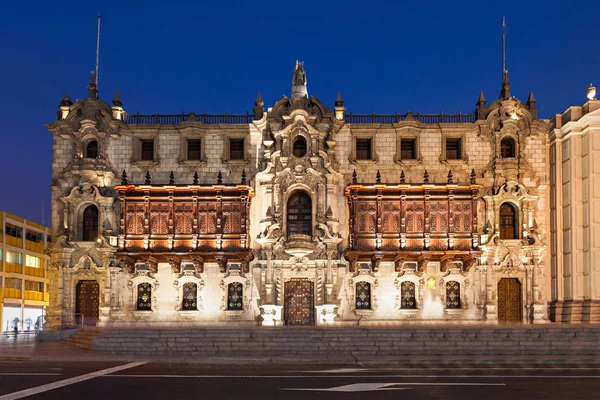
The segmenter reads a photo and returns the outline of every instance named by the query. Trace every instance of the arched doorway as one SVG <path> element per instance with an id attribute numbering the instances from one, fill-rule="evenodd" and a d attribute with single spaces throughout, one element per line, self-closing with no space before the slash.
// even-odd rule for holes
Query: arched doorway
<path id="1" fill-rule="evenodd" d="M 498 318 L 499 322 L 512 323 L 516 323 L 521 322 L 521 284 L 517 278 L 502 278 L 498 283 Z"/>
<path id="2" fill-rule="evenodd" d="M 518 235 L 517 212 L 514 206 L 508 203 L 503 203 L 500 207 L 499 213 L 500 225 L 500 239 L 509 240 L 518 239 Z"/>
<path id="3" fill-rule="evenodd" d="M 508 137 L 506 137 L 501 140 L 501 157 L 504 158 L 514 158 L 515 156 L 515 142 L 512 138 Z"/>
<path id="4" fill-rule="evenodd" d="M 89 158 L 94 159 L 98 157 L 98 142 L 94 140 L 89 142 L 88 142 L 86 146 L 86 150 L 84 156 L 85 158 Z"/>
<path id="5" fill-rule="evenodd" d="M 82 241 L 95 241 L 98 237 L 98 220 L 99 216 L 98 209 L 95 205 L 90 205 L 85 209 L 83 213 L 82 224 Z"/>
<path id="6" fill-rule="evenodd" d="M 80 280 L 76 286 L 76 313 L 75 318 L 77 323 L 83 323 L 81 324 L 95 326 L 99 318 L 99 285 L 97 281 L 93 280 Z"/>
<path id="7" fill-rule="evenodd" d="M 295 193 L 288 199 L 287 206 L 287 231 L 288 237 L 292 235 L 300 234 L 312 236 L 312 201 L 310 197 L 307 193 L 301 191 Z"/>

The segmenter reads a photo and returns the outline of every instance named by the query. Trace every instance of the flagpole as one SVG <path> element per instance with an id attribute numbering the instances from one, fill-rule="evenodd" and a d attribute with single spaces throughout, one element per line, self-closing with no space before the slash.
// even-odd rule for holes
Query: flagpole
<path id="1" fill-rule="evenodd" d="M 99 77 L 98 73 L 99 67 L 99 56 L 100 36 L 100 13 L 98 13 L 97 26 L 97 35 L 96 56 L 96 66 L 95 73 L 96 87 L 98 87 L 98 81 Z"/>

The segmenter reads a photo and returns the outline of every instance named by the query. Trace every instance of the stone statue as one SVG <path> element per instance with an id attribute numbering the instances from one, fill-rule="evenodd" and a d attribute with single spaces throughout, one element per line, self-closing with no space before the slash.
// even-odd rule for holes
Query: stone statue
<path id="1" fill-rule="evenodd" d="M 306 84 L 306 74 L 304 69 L 303 62 L 299 62 L 297 59 L 292 83 L 295 86 L 305 86 Z"/>

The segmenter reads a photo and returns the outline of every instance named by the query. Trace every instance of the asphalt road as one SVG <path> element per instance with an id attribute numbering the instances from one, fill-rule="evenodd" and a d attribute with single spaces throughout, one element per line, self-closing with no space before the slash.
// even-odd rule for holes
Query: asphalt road
<path id="1" fill-rule="evenodd" d="M 32 361 L 28 362 L 0 362 L 0 400 L 24 398 L 47 399 L 210 399 L 287 399 L 370 399 L 459 399 L 463 400 L 524 399 L 600 399 L 600 368 L 580 366 L 567 367 L 541 366 L 490 367 L 458 365 L 454 367 L 407 367 L 392 366 L 352 367 L 260 364 L 256 365 L 205 365 L 101 362 L 57 363 Z"/>

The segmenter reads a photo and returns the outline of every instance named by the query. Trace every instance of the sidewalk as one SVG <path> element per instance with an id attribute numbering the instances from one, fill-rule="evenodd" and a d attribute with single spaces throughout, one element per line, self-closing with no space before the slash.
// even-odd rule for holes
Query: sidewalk
<path id="1" fill-rule="evenodd" d="M 340 365 L 395 365 L 431 367 L 440 367 L 453 365 L 496 366 L 581 366 L 600 367 L 600 357 L 596 356 L 413 356 L 409 357 L 391 356 L 360 356 L 356 357 L 340 356 L 272 356 L 259 357 L 251 356 L 229 357 L 206 357 L 200 358 L 189 356 L 184 357 L 174 356 L 106 355 L 75 347 L 65 343 L 57 342 L 38 342 L 33 335 L 19 335 L 16 339 L 12 336 L 6 337 L 0 337 L 0 362 L 7 361 L 34 362 L 123 362 L 144 361 L 158 363 L 236 364 L 295 364 Z"/>

